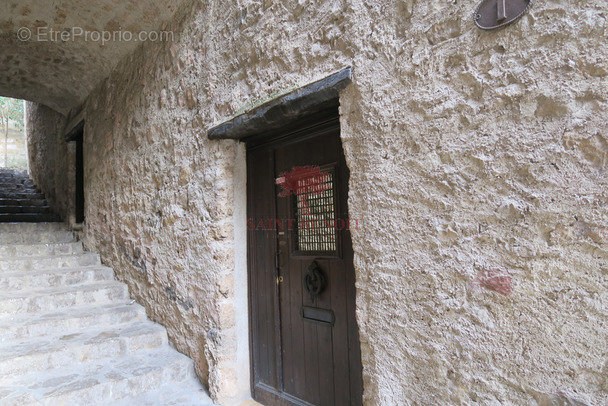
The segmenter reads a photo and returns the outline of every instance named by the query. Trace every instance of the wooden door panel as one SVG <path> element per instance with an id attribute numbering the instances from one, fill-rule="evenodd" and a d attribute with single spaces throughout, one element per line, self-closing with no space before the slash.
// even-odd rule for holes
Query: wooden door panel
<path id="1" fill-rule="evenodd" d="M 321 227 L 301 233 L 302 242 L 297 243 L 297 231 L 287 229 L 285 224 L 274 229 L 258 229 L 258 221 L 268 219 L 293 219 L 303 219 L 320 219 L 327 225 L 332 217 L 328 209 L 332 207 L 336 217 L 347 220 L 348 169 L 345 164 L 339 133 L 339 124 L 337 120 L 326 125 L 314 127 L 314 131 L 300 131 L 298 137 L 283 138 L 273 143 L 259 144 L 259 138 L 254 148 L 248 149 L 248 218 L 254 229 L 249 231 L 249 271 L 252 336 L 252 385 L 254 398 L 266 405 L 360 405 L 362 392 L 361 368 L 358 332 L 355 317 L 355 281 L 349 230 L 344 229 L 336 231 Z M 323 175 L 324 186 L 333 188 L 325 192 L 306 194 L 307 198 L 295 196 L 277 197 L 282 188 L 274 181 L 282 174 L 294 168 L 308 166 L 331 175 Z M 313 260 L 325 277 L 326 288 L 313 299 L 305 288 L 304 278 Z M 296 209 L 298 199 L 306 199 L 306 205 Z"/>
<path id="2" fill-rule="evenodd" d="M 250 313 L 254 340 L 252 347 L 254 366 L 253 374 L 256 382 L 262 382 L 274 388 L 278 386 L 277 374 L 276 339 L 276 327 L 278 316 L 275 311 L 274 287 L 275 283 L 274 255 L 276 250 L 276 237 L 273 231 L 257 227 L 248 230 L 249 246 L 249 268 L 256 271 L 249 273 L 251 298 L 251 308 L 257 310 Z M 264 213 L 271 213 L 275 210 L 274 203 L 274 185 L 270 182 L 265 181 L 264 177 L 253 176 L 248 179 L 249 188 L 248 209 L 250 214 L 249 218 L 264 218 Z M 251 174 L 272 172 L 274 164 L 272 152 L 262 150 L 249 154 L 248 159 Z"/>

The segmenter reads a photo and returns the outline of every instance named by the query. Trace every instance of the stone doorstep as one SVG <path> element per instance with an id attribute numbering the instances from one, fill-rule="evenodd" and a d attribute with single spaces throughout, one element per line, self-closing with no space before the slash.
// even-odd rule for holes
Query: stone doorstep
<path id="1" fill-rule="evenodd" d="M 90 266 L 92 267 L 68 268 L 47 269 L 35 271 L 30 271 L 25 274 L 22 272 L 11 272 L 3 273 L 3 277 L 0 280 L 0 290 L 8 291 L 31 290 L 41 291 L 39 289 L 61 286 L 73 286 L 81 284 L 99 281 L 110 281 L 114 280 L 114 274 L 112 268 L 101 266 Z"/>
<path id="2" fill-rule="evenodd" d="M 168 344 L 166 330 L 161 326 L 146 319 L 140 322 L 113 326 L 104 325 L 86 329 L 65 331 L 57 335 L 34 338 L 0 344 L 0 376 L 10 376 L 14 377 L 33 371 L 41 371 L 69 366 L 79 362 L 97 360 L 107 357 L 125 356 L 141 350 L 148 350 L 161 347 Z"/>
<path id="3" fill-rule="evenodd" d="M 243 402 L 238 406 L 263 406 L 263 405 L 259 403 L 252 399 L 250 399 L 248 400 Z"/>
<path id="4" fill-rule="evenodd" d="M 131 304 L 129 299 L 118 303 L 101 304 L 96 306 L 84 305 L 38 313 L 22 313 L 0 318 L 0 330 L 2 334 L 0 338 L 0 344 L 12 340 L 19 340 L 30 337 L 39 337 L 57 334 L 68 331 L 94 327 L 100 325 L 116 326 L 122 324 L 136 322 L 146 319 L 145 309 L 137 303 Z"/>
<path id="5" fill-rule="evenodd" d="M 186 384 L 175 385 L 170 388 L 163 388 L 145 393 L 133 399 L 123 400 L 113 404 L 113 406 L 168 406 L 172 405 L 179 406 L 215 406 L 198 380 L 194 379 Z M 197 391 L 193 393 L 192 388 L 197 386 L 199 387 Z"/>
<path id="6" fill-rule="evenodd" d="M 103 281 L 99 282 L 92 282 L 87 284 L 64 287 L 59 287 L 47 288 L 40 291 L 29 289 L 16 292 L 0 292 L 0 316 L 21 313 L 30 313 L 53 309 L 58 309 L 87 304 L 91 305 L 96 304 L 109 303 L 115 300 L 124 301 L 129 297 L 126 284 L 114 281 Z"/>

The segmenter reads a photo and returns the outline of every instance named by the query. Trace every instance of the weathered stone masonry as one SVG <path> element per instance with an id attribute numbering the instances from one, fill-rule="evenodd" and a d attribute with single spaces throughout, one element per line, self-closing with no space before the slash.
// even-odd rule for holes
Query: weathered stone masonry
<path id="1" fill-rule="evenodd" d="M 227 404 L 248 390 L 237 358 L 238 314 L 247 311 L 235 305 L 235 179 L 234 170 L 244 161 L 242 148 L 236 141 L 207 139 L 206 130 L 255 106 L 351 65 L 354 81 L 340 95 L 343 144 L 351 174 L 349 203 L 350 217 L 359 219 L 361 229 L 353 231 L 366 405 L 554 404 L 567 398 L 594 405 L 608 403 L 608 247 L 607 142 L 608 52 L 605 46 L 607 5 L 603 0 L 537 1 L 523 19 L 501 31 L 482 32 L 471 21 L 475 1 L 247 1 L 195 3 L 182 7 L 168 28 L 178 34 L 172 43 L 145 43 L 123 60 L 89 96 L 81 112 L 85 120 L 86 246 L 100 252 L 155 320 L 164 324 L 177 348 L 195 359 L 198 374 L 218 401 Z M 69 147 L 51 147 L 58 118 L 47 108 L 29 105 L 33 178 L 47 193 L 69 190 L 68 171 L 61 169 Z M 61 213 L 69 213 L 68 201 L 52 200 Z"/>

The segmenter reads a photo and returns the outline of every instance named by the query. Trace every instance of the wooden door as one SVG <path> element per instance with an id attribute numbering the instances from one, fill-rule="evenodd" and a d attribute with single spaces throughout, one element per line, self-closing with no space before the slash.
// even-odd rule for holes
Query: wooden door
<path id="1" fill-rule="evenodd" d="M 248 143 L 248 241 L 252 361 L 252 390 L 254 398 L 265 405 L 360 405 L 362 401 L 362 382 L 359 338 L 355 315 L 355 280 L 350 229 L 358 224 L 348 217 L 347 202 L 349 172 L 344 160 L 336 111 L 331 118 L 307 124 L 301 128 L 275 133 L 272 141 Z"/>

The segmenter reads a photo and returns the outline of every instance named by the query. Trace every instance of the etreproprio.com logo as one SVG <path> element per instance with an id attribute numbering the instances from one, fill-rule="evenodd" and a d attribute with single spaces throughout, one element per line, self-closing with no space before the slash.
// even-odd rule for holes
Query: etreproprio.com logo
<path id="1" fill-rule="evenodd" d="M 56 30 L 50 27 L 39 27 L 32 29 L 28 27 L 20 27 L 16 33 L 16 37 L 19 41 L 26 42 L 62 42 L 79 41 L 99 43 L 103 46 L 108 43 L 115 42 L 143 42 L 147 41 L 156 42 L 167 42 L 173 40 L 173 31 L 146 31 L 134 32 L 122 30 L 112 31 L 104 31 L 86 30 L 81 27 L 73 27 L 60 30 Z"/>

